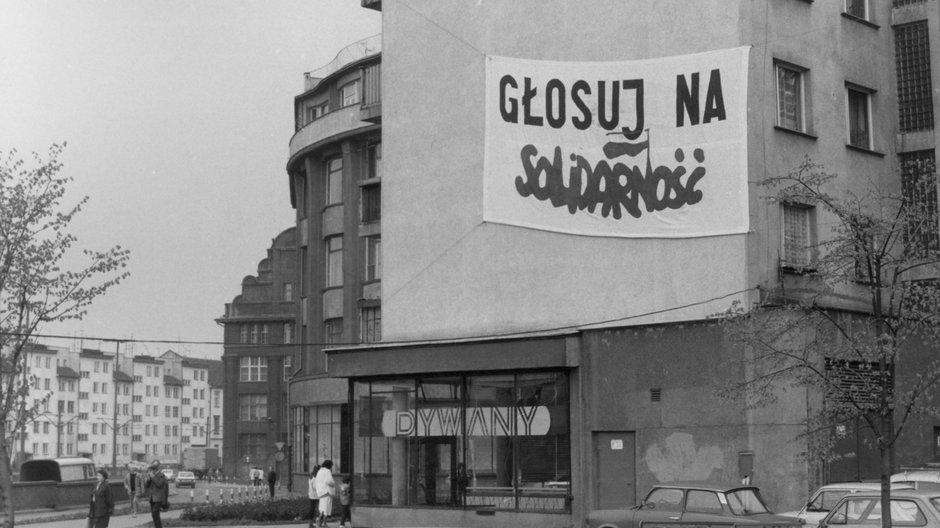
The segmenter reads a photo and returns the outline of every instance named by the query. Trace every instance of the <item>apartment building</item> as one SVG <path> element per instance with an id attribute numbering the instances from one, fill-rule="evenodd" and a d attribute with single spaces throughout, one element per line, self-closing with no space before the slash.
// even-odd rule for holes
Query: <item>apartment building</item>
<path id="1" fill-rule="evenodd" d="M 73 349 L 35 344 L 30 346 L 26 356 L 29 376 L 35 376 L 29 398 L 37 404 L 38 413 L 25 424 L 25 435 L 18 434 L 14 439 L 15 460 L 78 456 L 91 458 L 100 467 L 121 467 L 133 461 L 144 462 L 156 457 L 171 467 L 180 465 L 183 451 L 191 447 L 206 447 L 214 434 L 216 441 L 211 447 L 220 447 L 221 430 L 216 434 L 208 430 L 206 424 L 221 416 L 221 362 L 188 358 L 168 350 L 161 359 L 144 355 L 128 356 L 91 349 Z M 190 417 L 197 417 L 194 437 Z"/>
<path id="2" fill-rule="evenodd" d="M 790 390 L 771 408 L 753 410 L 715 396 L 715 386 L 738 378 L 740 354 L 710 319 L 737 301 L 747 306 L 769 293 L 809 291 L 813 246 L 830 235 L 833 220 L 811 205 L 767 202 L 758 183 L 795 169 L 805 157 L 841 177 L 832 192 L 861 193 L 869 186 L 906 191 L 920 175 L 899 169 L 915 158 L 932 165 L 937 146 L 934 124 L 938 99 L 938 0 L 847 1 L 762 0 L 530 2 L 362 1 L 363 7 L 383 11 L 382 47 L 357 42 L 317 73 L 295 101 L 298 129 L 292 138 L 288 170 L 301 247 L 303 370 L 291 384 L 293 468 L 295 480 L 327 454 L 354 478 L 356 514 L 366 524 L 390 526 L 487 525 L 560 526 L 576 525 L 591 508 L 625 506 L 641 498 L 652 483 L 680 479 L 751 480 L 778 511 L 792 508 L 817 483 L 870 477 L 871 454 L 857 431 L 845 430 L 843 462 L 828 465 L 799 440 L 814 394 Z M 381 144 L 381 262 L 381 334 L 374 344 L 364 337 L 362 308 L 368 307 L 366 238 L 373 233 L 361 217 L 371 144 Z M 896 463 L 916 463 L 935 458 L 939 423 L 927 416 L 909 428 Z M 827 301 L 834 312 L 855 313 L 860 305 L 851 288 Z M 381 63 L 380 101 L 365 103 L 372 67 Z M 928 344 L 913 354 L 910 374 L 937 352 Z M 936 188 L 908 198 L 936 208 Z M 310 441 L 317 430 L 332 435 L 333 442 Z"/>

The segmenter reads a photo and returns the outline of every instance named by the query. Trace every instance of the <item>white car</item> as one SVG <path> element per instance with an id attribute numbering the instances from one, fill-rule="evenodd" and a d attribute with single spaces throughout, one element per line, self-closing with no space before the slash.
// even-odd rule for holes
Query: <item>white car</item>
<path id="1" fill-rule="evenodd" d="M 815 491 L 805 505 L 798 511 L 785 512 L 780 515 L 796 517 L 804 521 L 806 525 L 816 526 L 842 498 L 848 495 L 860 492 L 879 492 L 881 488 L 880 482 L 845 482 L 841 483 L 833 483 L 822 486 Z M 909 485 L 901 483 L 892 485 L 890 489 L 912 489 Z"/>
<path id="2" fill-rule="evenodd" d="M 925 469 L 923 470 L 912 470 L 894 474 L 890 478 L 892 485 L 897 484 L 906 484 L 915 489 L 919 489 L 940 490 L 940 470 Z"/>

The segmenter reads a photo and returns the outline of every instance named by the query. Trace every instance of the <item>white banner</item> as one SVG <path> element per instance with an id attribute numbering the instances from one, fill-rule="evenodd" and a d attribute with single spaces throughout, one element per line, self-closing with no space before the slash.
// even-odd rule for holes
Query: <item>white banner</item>
<path id="1" fill-rule="evenodd" d="M 583 235 L 627 237 L 693 237 L 747 232 L 748 228 L 747 146 L 747 68 L 749 47 L 637 61 L 607 62 L 552 62 L 488 56 L 486 64 L 486 126 L 484 174 L 484 221 Z"/>

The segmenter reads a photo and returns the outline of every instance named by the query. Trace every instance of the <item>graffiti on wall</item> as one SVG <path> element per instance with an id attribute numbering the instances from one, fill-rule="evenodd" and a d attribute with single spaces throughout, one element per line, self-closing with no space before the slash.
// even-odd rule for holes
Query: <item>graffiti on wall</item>
<path id="1" fill-rule="evenodd" d="M 724 466 L 724 454 L 718 446 L 714 445 L 697 446 L 694 437 L 687 433 L 672 433 L 661 442 L 650 445 L 646 451 L 644 460 L 652 474 L 661 482 L 668 482 L 680 480 L 708 480 L 714 470 Z"/>
<path id="2" fill-rule="evenodd" d="M 487 100 L 484 175 L 484 220 L 575 234 L 633 237 L 684 237 L 746 232 L 747 228 L 746 92 L 748 47 L 641 61 L 572 63 L 487 56 L 486 89 Z"/>

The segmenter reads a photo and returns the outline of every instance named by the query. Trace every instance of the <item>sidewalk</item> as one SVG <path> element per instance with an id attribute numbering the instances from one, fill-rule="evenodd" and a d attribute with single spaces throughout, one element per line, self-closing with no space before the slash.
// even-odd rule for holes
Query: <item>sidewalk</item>
<path id="1" fill-rule="evenodd" d="M 87 508 L 79 508 L 75 509 L 36 511 L 18 513 L 15 518 L 17 525 L 27 522 L 24 526 L 31 526 L 45 528 L 72 528 L 85 525 L 85 519 L 75 519 L 73 515 L 87 512 Z M 153 526 L 150 512 L 141 512 L 135 518 L 131 514 L 115 515 L 110 518 L 109 528 L 129 528 Z M 165 520 L 172 519 L 178 519 L 183 510 L 178 509 L 161 513 L 161 519 Z"/>

